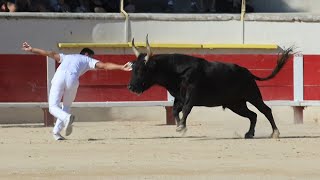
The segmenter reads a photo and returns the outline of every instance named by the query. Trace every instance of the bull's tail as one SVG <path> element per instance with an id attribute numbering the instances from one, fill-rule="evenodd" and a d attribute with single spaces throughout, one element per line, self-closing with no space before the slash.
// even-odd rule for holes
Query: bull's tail
<path id="1" fill-rule="evenodd" d="M 262 77 L 258 77 L 254 75 L 253 75 L 256 80 L 263 81 L 271 79 L 275 77 L 287 62 L 289 60 L 289 56 L 293 51 L 293 47 L 291 47 L 287 49 L 282 53 L 280 58 L 278 58 L 277 62 L 277 66 L 275 67 L 273 71 L 269 76 L 261 78 Z"/>

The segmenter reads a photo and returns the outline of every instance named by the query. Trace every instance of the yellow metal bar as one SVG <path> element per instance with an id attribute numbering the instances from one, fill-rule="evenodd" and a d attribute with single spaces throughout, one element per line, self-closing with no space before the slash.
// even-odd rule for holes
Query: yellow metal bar
<path id="1" fill-rule="evenodd" d="M 61 48 L 77 48 L 86 47 L 91 48 L 95 47 L 100 48 L 121 48 L 130 47 L 128 43 L 58 43 L 58 47 Z"/>
<path id="2" fill-rule="evenodd" d="M 149 44 L 153 48 L 175 48 L 196 49 L 277 49 L 279 45 L 273 44 L 176 44 L 162 43 L 164 44 L 159 43 Z M 79 48 L 83 47 L 94 48 L 128 48 L 132 46 L 130 41 L 130 43 L 58 43 L 58 47 L 61 48 Z M 136 43 L 134 44 L 138 47 L 146 47 L 146 43 Z"/>
<path id="3" fill-rule="evenodd" d="M 149 45 L 153 48 L 202 48 L 202 45 L 200 44 L 176 44 L 172 43 L 174 44 L 162 43 L 164 44 L 158 43 L 152 43 Z M 146 47 L 146 44 L 144 43 L 136 43 L 134 44 L 138 47 Z M 130 47 L 132 46 L 130 42 Z"/>
<path id="4" fill-rule="evenodd" d="M 203 48 L 208 49 L 277 49 L 278 47 L 278 45 L 274 44 L 205 44 L 204 43 Z"/>

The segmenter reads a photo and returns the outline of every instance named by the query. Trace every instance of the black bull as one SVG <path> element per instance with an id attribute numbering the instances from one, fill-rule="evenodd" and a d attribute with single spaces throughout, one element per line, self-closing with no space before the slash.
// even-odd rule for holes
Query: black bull
<path id="1" fill-rule="evenodd" d="M 152 55 L 149 44 L 147 39 L 147 54 L 140 53 L 135 46 L 133 39 L 132 44 L 137 59 L 132 62 L 132 73 L 130 82 L 128 86 L 129 90 L 135 93 L 140 94 L 155 84 L 162 86 L 168 90 L 170 94 L 174 97 L 173 114 L 177 124 L 177 131 L 181 131 L 186 130 L 186 120 L 193 106 L 205 106 L 210 107 L 221 106 L 224 108 L 228 108 L 235 113 L 250 120 L 250 126 L 249 131 L 245 134 L 245 138 L 252 138 L 254 137 L 257 114 L 248 109 L 246 102 L 249 102 L 257 108 L 269 121 L 273 130 L 271 137 L 278 138 L 280 133 L 274 121 L 271 109 L 263 102 L 261 94 L 255 80 L 264 81 L 273 78 L 282 68 L 289 59 L 289 55 L 292 51 L 292 48 L 286 49 L 278 59 L 277 64 L 273 71 L 269 76 L 262 78 L 255 76 L 246 68 L 235 64 L 219 62 L 209 62 L 204 59 L 182 54 L 170 54 Z M 182 110 L 182 118 L 178 115 Z"/>

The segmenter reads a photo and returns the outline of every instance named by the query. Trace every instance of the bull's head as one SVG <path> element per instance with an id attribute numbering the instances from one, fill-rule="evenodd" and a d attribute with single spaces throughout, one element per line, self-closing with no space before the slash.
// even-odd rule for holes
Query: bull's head
<path id="1" fill-rule="evenodd" d="M 146 45 L 147 53 L 140 53 L 134 43 L 134 38 L 132 41 L 132 47 L 133 51 L 137 58 L 136 60 L 132 61 L 132 70 L 131 79 L 129 84 L 128 87 L 129 90 L 137 94 L 141 94 L 142 93 L 149 88 L 154 84 L 153 77 L 153 73 L 155 62 L 149 59 L 152 57 L 151 49 L 148 40 L 148 35 L 146 38 Z"/>

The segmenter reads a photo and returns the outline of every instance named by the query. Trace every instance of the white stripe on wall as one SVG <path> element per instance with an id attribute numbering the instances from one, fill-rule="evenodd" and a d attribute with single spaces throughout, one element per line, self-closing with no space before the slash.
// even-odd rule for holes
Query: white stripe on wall
<path id="1" fill-rule="evenodd" d="M 304 100 L 303 81 L 303 55 L 299 53 L 294 55 L 293 64 L 294 68 L 293 71 L 294 77 L 293 81 L 294 91 L 294 101 L 302 101 Z"/>

